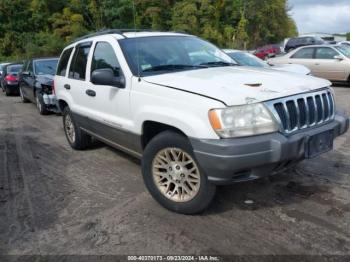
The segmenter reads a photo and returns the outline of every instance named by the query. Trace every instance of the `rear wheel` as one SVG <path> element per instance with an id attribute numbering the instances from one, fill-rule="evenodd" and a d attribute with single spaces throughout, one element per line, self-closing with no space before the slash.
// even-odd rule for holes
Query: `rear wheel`
<path id="1" fill-rule="evenodd" d="M 63 124 L 66 137 L 70 145 L 73 149 L 79 150 L 83 150 L 89 147 L 91 143 L 91 137 L 78 127 L 74 120 L 71 112 L 68 106 L 64 108 L 63 113 Z"/>
<path id="2" fill-rule="evenodd" d="M 184 214 L 194 214 L 199 213 L 205 210 L 213 199 L 216 189 L 215 185 L 211 184 L 200 168 L 196 160 L 191 146 L 187 138 L 175 132 L 166 131 L 153 138 L 146 148 L 142 160 L 142 170 L 143 176 L 146 186 L 153 197 L 157 201 L 163 206 L 169 210 Z"/>
<path id="3" fill-rule="evenodd" d="M 10 96 L 11 94 L 11 92 L 8 87 L 5 86 L 5 92 L 6 96 Z"/>
<path id="4" fill-rule="evenodd" d="M 47 109 L 47 107 L 44 102 L 43 99 L 42 95 L 38 91 L 35 93 L 36 99 L 36 105 L 38 110 L 41 115 L 46 115 L 50 112 Z"/>

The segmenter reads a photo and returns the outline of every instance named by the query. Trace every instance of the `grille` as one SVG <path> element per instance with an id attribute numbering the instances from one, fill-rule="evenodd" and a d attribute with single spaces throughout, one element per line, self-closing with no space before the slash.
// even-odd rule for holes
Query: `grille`
<path id="1" fill-rule="evenodd" d="M 292 133 L 302 129 L 323 124 L 334 119 L 334 111 L 335 105 L 333 96 L 329 89 L 326 89 L 321 91 L 311 93 L 307 93 L 267 102 L 268 106 L 276 118 L 280 123 L 282 131 L 286 133 Z"/>

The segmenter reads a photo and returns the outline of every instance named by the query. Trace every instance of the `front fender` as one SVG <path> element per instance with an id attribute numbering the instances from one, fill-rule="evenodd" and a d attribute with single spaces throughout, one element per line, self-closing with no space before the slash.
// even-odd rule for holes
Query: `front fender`
<path id="1" fill-rule="evenodd" d="M 171 126 L 176 128 L 182 131 L 186 136 L 207 139 L 217 139 L 219 138 L 215 132 L 212 128 L 209 122 L 208 116 L 206 112 L 201 112 L 194 110 L 190 111 L 183 109 L 167 107 L 163 107 L 155 105 L 148 105 L 141 108 L 137 114 L 135 121 L 136 125 L 136 132 L 142 135 L 143 124 L 147 121 L 152 121 L 157 122 Z"/>

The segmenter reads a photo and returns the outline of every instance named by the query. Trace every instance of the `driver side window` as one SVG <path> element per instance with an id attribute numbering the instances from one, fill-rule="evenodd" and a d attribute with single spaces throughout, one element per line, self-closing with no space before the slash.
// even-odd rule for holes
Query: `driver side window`
<path id="1" fill-rule="evenodd" d="M 323 47 L 321 48 L 317 48 L 316 53 L 316 59 L 334 59 L 335 56 L 339 55 L 336 51 L 331 48 L 327 47 Z"/>
<path id="2" fill-rule="evenodd" d="M 114 50 L 110 44 L 106 42 L 98 42 L 96 45 L 93 56 L 92 60 L 91 69 L 91 73 L 96 70 L 99 69 L 108 69 L 106 68 L 112 69 L 115 77 L 119 77 L 121 74 L 120 64 L 119 63 L 116 55 Z"/>

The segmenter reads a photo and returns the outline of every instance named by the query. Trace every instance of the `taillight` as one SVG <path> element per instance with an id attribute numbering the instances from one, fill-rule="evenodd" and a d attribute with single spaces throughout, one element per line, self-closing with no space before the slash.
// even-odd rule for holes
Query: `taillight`
<path id="1" fill-rule="evenodd" d="M 13 81 L 18 81 L 18 77 L 17 77 L 13 75 L 7 75 L 5 78 L 6 81 L 10 81 L 15 82 Z"/>

